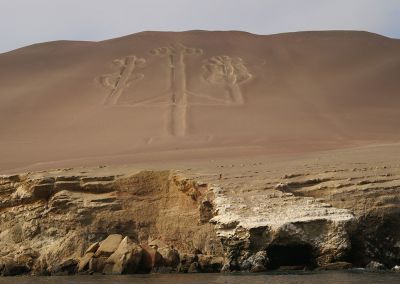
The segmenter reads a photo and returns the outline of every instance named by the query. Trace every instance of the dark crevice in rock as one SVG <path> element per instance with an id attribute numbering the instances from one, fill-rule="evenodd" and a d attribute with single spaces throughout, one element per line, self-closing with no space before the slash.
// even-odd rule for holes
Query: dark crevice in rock
<path id="1" fill-rule="evenodd" d="M 296 266 L 301 267 L 315 267 L 315 259 L 313 255 L 313 249 L 311 245 L 307 244 L 294 244 L 283 245 L 275 244 L 270 245 L 267 249 L 267 253 L 269 261 L 269 269 L 276 269 L 282 267 L 292 267 Z"/>

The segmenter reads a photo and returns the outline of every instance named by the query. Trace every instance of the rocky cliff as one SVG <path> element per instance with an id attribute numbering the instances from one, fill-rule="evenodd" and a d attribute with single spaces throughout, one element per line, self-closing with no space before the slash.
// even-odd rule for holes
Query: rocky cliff
<path id="1" fill-rule="evenodd" d="M 84 255 L 90 245 L 104 240 L 97 251 L 92 248 L 87 251 L 95 253 L 98 262 L 105 261 L 118 247 L 123 234 L 125 242 L 134 242 L 147 251 L 155 247 L 169 251 L 179 251 L 181 257 L 185 254 L 193 255 L 198 254 L 215 257 L 224 255 L 221 244 L 208 220 L 212 217 L 212 210 L 208 207 L 211 201 L 212 193 L 206 185 L 180 178 L 170 171 L 143 171 L 127 175 L 111 176 L 69 175 L 67 170 L 60 171 L 8 176 L 1 177 L 0 182 L 1 233 L 0 235 L 1 269 L 4 275 L 25 273 L 46 274 L 59 273 L 76 265 L 83 254 L 89 263 L 88 254 Z M 149 272 L 155 265 L 139 263 L 138 271 Z M 110 235 L 118 236 L 110 241 Z M 98 267 L 95 272 L 103 272 Z"/>
<path id="2" fill-rule="evenodd" d="M 399 211 L 400 167 L 396 164 L 359 164 L 343 163 L 327 166 L 316 163 L 306 164 L 301 167 L 292 162 L 273 167 L 259 163 L 218 165 L 212 170 L 159 170 L 139 171 L 131 169 L 93 168 L 67 169 L 0 176 L 0 270 L 3 275 L 32 274 L 49 275 L 83 273 L 103 273 L 108 274 L 162 272 L 264 271 L 271 269 L 322 269 L 363 267 L 372 261 L 381 263 L 383 267 L 391 268 L 400 262 L 400 246 Z"/>

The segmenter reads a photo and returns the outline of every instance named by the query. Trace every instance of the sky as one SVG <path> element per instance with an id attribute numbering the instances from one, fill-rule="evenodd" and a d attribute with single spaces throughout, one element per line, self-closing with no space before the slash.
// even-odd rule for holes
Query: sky
<path id="1" fill-rule="evenodd" d="M 400 0 L 140 0 L 0 0 L 0 53 L 35 43 L 57 40 L 86 40 L 97 41 L 126 35 L 146 30 L 179 31 L 198 29 L 209 30 L 240 30 L 260 34 L 269 34 L 309 30 L 364 30 L 400 39 Z"/>

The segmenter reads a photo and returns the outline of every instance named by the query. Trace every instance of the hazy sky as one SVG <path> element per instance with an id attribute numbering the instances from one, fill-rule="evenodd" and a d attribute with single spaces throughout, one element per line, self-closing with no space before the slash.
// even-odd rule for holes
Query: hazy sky
<path id="1" fill-rule="evenodd" d="M 221 30 L 241 30 L 261 34 L 266 34 L 306 30 L 330 30 L 334 29 L 357 30 L 365 30 L 393 37 L 400 38 L 400 0 L 140 0 L 0 0 L 0 53 L 9 50 L 33 43 L 62 39 L 79 40 L 99 40 L 111 38 L 146 30 L 167 30 L 178 31 L 194 29 Z"/>

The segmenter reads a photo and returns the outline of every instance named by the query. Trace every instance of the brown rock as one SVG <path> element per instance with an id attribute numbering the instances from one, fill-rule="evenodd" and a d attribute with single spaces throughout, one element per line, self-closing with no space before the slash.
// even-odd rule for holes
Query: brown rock
<path id="1" fill-rule="evenodd" d="M 147 245 L 142 245 L 143 251 L 143 255 L 142 259 L 141 268 L 144 272 L 149 272 L 153 269 L 157 267 L 163 266 L 163 258 L 159 252 L 154 248 L 151 247 Z"/>
<path id="2" fill-rule="evenodd" d="M 85 253 L 87 254 L 88 253 L 95 253 L 99 247 L 100 245 L 100 243 L 98 242 L 96 242 L 91 245 L 89 247 L 86 251 Z"/>
<path id="3" fill-rule="evenodd" d="M 347 262 L 332 262 L 334 263 L 329 263 L 324 265 L 317 268 L 317 270 L 337 270 L 348 269 L 352 268 L 352 264 Z"/>
<path id="4" fill-rule="evenodd" d="M 163 247 L 165 248 L 158 249 L 158 251 L 161 255 L 163 259 L 164 263 L 164 266 L 175 268 L 179 265 L 180 261 L 180 257 L 178 252 L 176 249 L 168 247 Z"/>
<path id="5" fill-rule="evenodd" d="M 138 271 L 146 272 L 155 269 L 159 271 L 172 271 L 179 263 L 179 255 L 177 251 L 169 248 L 165 253 L 169 267 L 166 268 L 160 251 L 172 244 L 189 252 L 200 246 L 202 251 L 219 242 L 211 224 L 198 224 L 198 204 L 180 190 L 181 184 L 175 185 L 172 180 L 173 171 L 165 171 L 121 172 L 116 180 L 100 175 L 86 174 L 83 169 L 58 169 L 53 171 L 27 174 L 14 181 L 6 177 L 2 178 L 0 186 L 0 216 L 0 259 L 14 253 L 11 259 L 28 265 L 33 270 L 29 273 L 44 275 L 52 273 L 68 274 L 65 267 L 56 267 L 66 259 L 74 259 L 78 260 L 76 272 L 84 272 L 135 273 L 136 265 L 126 265 L 139 262 L 130 260 L 134 256 L 140 257 L 140 248 L 132 255 L 123 253 L 125 258 L 105 263 L 118 248 L 123 236 L 105 236 L 101 243 L 94 243 L 103 232 L 117 232 L 124 236 L 134 236 L 141 241 L 148 240 L 150 235 L 155 239 L 148 244 L 154 248 L 148 250 L 147 265 L 140 263 Z M 91 183 L 110 183 L 109 189 L 113 192 L 89 191 L 77 184 L 82 178 Z M 33 248 L 40 253 L 40 257 L 21 256 L 25 248 Z M 113 204 L 119 205 L 122 209 L 111 211 Z M 35 190 L 36 198 L 32 198 L 32 190 Z M 186 243 L 185 241 L 192 235 L 193 239 Z M 52 192 L 49 184 L 55 184 Z M 154 202 L 153 206 L 148 206 L 148 202 Z M 178 216 L 181 222 L 174 222 Z M 45 200 L 49 192 L 51 198 Z M 164 243 L 164 239 L 169 241 L 168 245 Z M 142 200 L 138 204 L 137 196 Z M 160 231 L 153 234 L 155 228 Z M 42 189 L 44 195 L 39 194 Z"/>
<path id="6" fill-rule="evenodd" d="M 200 267 L 198 262 L 195 262 L 191 263 L 188 269 L 188 273 L 196 273 L 200 272 Z"/>
<path id="7" fill-rule="evenodd" d="M 240 269 L 242 270 L 254 272 L 261 272 L 266 270 L 266 267 L 268 263 L 268 259 L 266 251 L 262 250 L 261 250 L 247 258 L 241 263 L 240 264 Z"/>
<path id="8" fill-rule="evenodd" d="M 103 271 L 104 274 L 114 274 L 135 273 L 139 268 L 140 263 L 142 258 L 142 248 L 130 240 L 129 237 L 125 237 L 121 242 L 118 247 L 116 251 L 106 260 L 106 264 Z"/>
<path id="9" fill-rule="evenodd" d="M 187 273 L 192 263 L 197 262 L 198 262 L 198 256 L 193 254 L 183 254 L 182 256 L 181 254 L 180 262 L 177 268 L 177 270 L 178 272 Z"/>
<path id="10" fill-rule="evenodd" d="M 92 258 L 93 258 L 94 254 L 93 252 L 87 252 L 80 260 L 78 266 L 78 272 L 81 272 L 87 270 L 89 267 L 89 263 Z"/>
<path id="11" fill-rule="evenodd" d="M 53 183 L 49 183 L 47 184 L 38 184 L 31 187 L 32 195 L 34 198 L 39 199 L 48 199 L 51 195 L 54 188 L 54 184 Z"/>
<path id="12" fill-rule="evenodd" d="M 67 259 L 59 264 L 52 267 L 50 270 L 51 275 L 71 275 L 76 273 L 77 271 L 77 267 L 78 261 L 74 259 Z"/>
<path id="13" fill-rule="evenodd" d="M 91 258 L 89 262 L 89 271 L 93 272 L 102 273 L 105 267 L 106 263 L 106 261 L 108 257 L 100 256 L 102 257 L 95 258 Z"/>
<path id="14" fill-rule="evenodd" d="M 95 257 L 104 256 L 110 256 L 112 253 L 116 251 L 119 245 L 122 240 L 122 235 L 118 234 L 113 234 L 111 235 L 110 235 L 104 240 L 100 243 L 100 245 L 95 254 Z"/>
<path id="15" fill-rule="evenodd" d="M 224 264 L 224 258 L 222 257 L 217 257 L 210 255 L 200 255 L 199 254 L 198 259 L 199 266 L 202 272 L 212 273 L 213 272 L 220 272 Z"/>
<path id="16" fill-rule="evenodd" d="M 203 223 L 209 222 L 210 219 L 214 217 L 214 213 L 213 210 L 214 210 L 212 202 L 208 200 L 203 200 L 200 204 L 199 210 L 200 212 L 200 222 Z"/>

